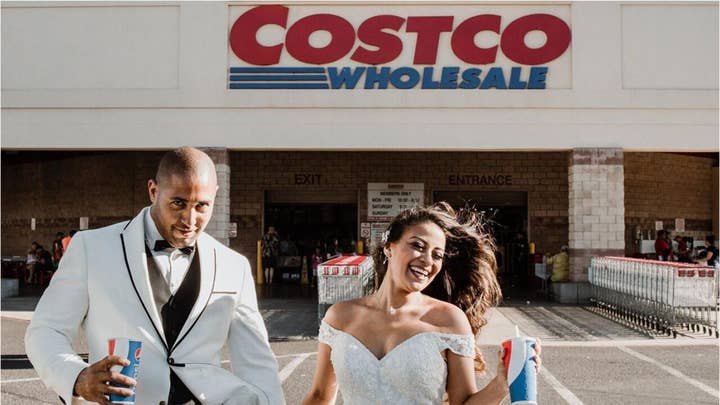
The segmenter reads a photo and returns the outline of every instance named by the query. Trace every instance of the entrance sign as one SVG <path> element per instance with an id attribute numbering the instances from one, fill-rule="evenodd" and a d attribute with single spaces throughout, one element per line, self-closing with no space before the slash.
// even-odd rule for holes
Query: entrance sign
<path id="1" fill-rule="evenodd" d="M 512 175 L 508 174 L 498 174 L 476 175 L 453 175 L 448 176 L 448 185 L 496 185 L 500 186 L 507 185 L 512 185 Z"/>

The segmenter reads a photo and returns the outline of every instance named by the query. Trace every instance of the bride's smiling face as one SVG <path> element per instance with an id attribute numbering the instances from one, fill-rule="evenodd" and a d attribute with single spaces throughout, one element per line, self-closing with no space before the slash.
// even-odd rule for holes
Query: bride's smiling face
<path id="1" fill-rule="evenodd" d="M 441 269 L 445 252 L 445 246 L 446 240 L 444 232 L 439 226 L 432 222 L 425 222 L 407 227 L 399 240 L 391 243 L 385 249 L 385 253 L 388 258 L 388 275 L 392 278 L 395 285 L 404 286 L 411 291 L 421 291 L 431 282 Z"/>

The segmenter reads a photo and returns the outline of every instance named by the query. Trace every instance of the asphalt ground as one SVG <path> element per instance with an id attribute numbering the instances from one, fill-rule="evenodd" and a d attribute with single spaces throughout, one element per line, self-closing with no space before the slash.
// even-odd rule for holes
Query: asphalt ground
<path id="1" fill-rule="evenodd" d="M 651 336 L 598 316 L 583 308 L 539 305 L 522 305 L 500 308 L 490 324 L 495 330 L 518 324 L 523 332 L 543 338 L 543 366 L 538 379 L 538 395 L 540 404 L 716 404 L 720 402 L 718 365 L 719 361 L 718 340 L 699 335 L 675 339 L 661 336 Z M 316 358 L 317 342 L 312 335 L 313 326 L 290 328 L 287 323 L 298 325 L 318 319 L 312 302 L 287 302 L 262 300 L 261 308 L 272 337 L 271 346 L 276 355 L 287 403 L 298 405 L 310 386 Z M 25 355 L 23 337 L 28 324 L 27 313 L 21 311 L 14 313 L 3 311 L 2 323 L 2 360 L 0 374 L 0 400 L 4 404 L 22 404 L 59 403 L 57 396 L 43 385 Z M 497 358 L 496 336 L 481 335 L 480 343 L 491 374 L 478 377 L 478 387 L 484 386 L 494 374 Z M 76 349 L 84 354 L 84 346 L 81 341 Z M 287 329 L 277 329 L 278 324 Z"/>

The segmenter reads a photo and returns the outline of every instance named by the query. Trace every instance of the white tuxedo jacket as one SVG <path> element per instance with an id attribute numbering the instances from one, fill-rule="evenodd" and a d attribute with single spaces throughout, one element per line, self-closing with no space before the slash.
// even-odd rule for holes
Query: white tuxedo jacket
<path id="1" fill-rule="evenodd" d="M 246 258 L 223 245 L 204 233 L 198 238 L 196 247 L 201 269 L 201 284 L 198 298 L 173 347 L 167 348 L 159 310 L 155 306 L 148 274 L 143 221 L 146 208 L 130 221 L 95 230 L 79 232 L 73 238 L 50 285 L 41 298 L 25 336 L 26 351 L 31 362 L 46 385 L 58 393 L 65 403 L 83 404 L 82 398 L 72 396 L 74 384 L 79 373 L 88 365 L 72 350 L 71 343 L 76 337 L 80 327 L 84 328 L 89 349 L 89 363 L 97 362 L 108 354 L 108 338 L 125 336 L 143 341 L 136 393 L 136 405 L 157 404 L 168 399 L 171 368 L 198 399 L 207 404 L 284 404 L 277 363 L 268 343 L 267 332 L 258 309 L 251 269 Z M 221 349 L 227 343 L 230 353 L 233 373 L 221 368 Z"/>

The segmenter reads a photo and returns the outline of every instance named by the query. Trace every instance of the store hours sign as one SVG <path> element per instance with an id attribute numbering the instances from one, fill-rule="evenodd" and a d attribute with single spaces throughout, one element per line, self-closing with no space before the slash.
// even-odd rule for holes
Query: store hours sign
<path id="1" fill-rule="evenodd" d="M 403 210 L 416 206 L 422 205 L 424 197 L 424 183 L 368 183 L 368 221 L 375 222 L 388 222 Z"/>

